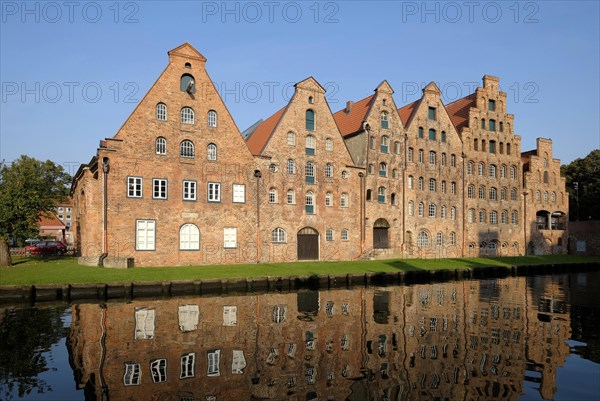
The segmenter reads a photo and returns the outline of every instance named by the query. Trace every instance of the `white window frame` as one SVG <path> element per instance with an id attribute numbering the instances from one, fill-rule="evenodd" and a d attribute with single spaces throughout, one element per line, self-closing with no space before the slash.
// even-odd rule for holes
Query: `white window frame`
<path id="1" fill-rule="evenodd" d="M 134 339 L 139 340 L 148 340 L 154 338 L 155 330 L 155 309 L 151 309 L 142 307 L 139 307 L 134 310 L 135 324 Z"/>
<path id="2" fill-rule="evenodd" d="M 136 386 L 141 384 L 141 368 L 139 363 L 125 363 L 125 372 L 123 377 L 123 381 L 125 386 Z"/>
<path id="3" fill-rule="evenodd" d="M 295 146 L 296 144 L 296 135 L 293 131 L 289 131 L 287 135 L 287 144 L 290 146 Z"/>
<path id="4" fill-rule="evenodd" d="M 327 192 L 325 196 L 325 206 L 330 207 L 333 205 L 333 195 L 331 192 Z"/>
<path id="5" fill-rule="evenodd" d="M 191 223 L 187 223 L 180 227 L 179 240 L 180 245 L 179 246 L 179 250 L 200 250 L 200 233 L 199 229 L 196 225 Z"/>
<path id="6" fill-rule="evenodd" d="M 348 207 L 348 194 L 346 193 L 342 193 L 340 199 L 340 207 L 344 208 Z"/>
<path id="7" fill-rule="evenodd" d="M 159 102 L 156 106 L 156 119 L 159 121 L 167 121 L 168 114 L 167 113 L 168 109 L 165 103 Z"/>
<path id="8" fill-rule="evenodd" d="M 326 231 L 326 241 L 333 241 L 335 236 L 334 234 L 334 230 L 332 228 L 328 228 Z"/>
<path id="9" fill-rule="evenodd" d="M 344 241 L 348 241 L 349 239 L 349 230 L 345 228 L 341 230 L 341 240 Z"/>
<path id="10" fill-rule="evenodd" d="M 208 182 L 207 185 L 208 190 L 207 191 L 207 201 L 210 202 L 214 202 L 216 203 L 221 202 L 221 183 L 215 182 Z"/>
<path id="11" fill-rule="evenodd" d="M 127 178 L 127 198 L 143 198 L 143 181 L 142 177 L 137 177 L 131 176 Z"/>
<path id="12" fill-rule="evenodd" d="M 168 199 L 168 183 L 167 179 L 164 179 L 157 178 L 153 179 L 152 195 L 153 199 L 157 199 L 164 200 Z"/>
<path id="13" fill-rule="evenodd" d="M 213 128 L 217 127 L 218 119 L 217 112 L 214 110 L 209 110 L 207 114 L 207 123 L 208 127 L 212 127 Z"/>
<path id="14" fill-rule="evenodd" d="M 188 304 L 184 305 L 178 305 L 178 317 L 179 327 L 182 332 L 188 332 L 196 330 L 198 326 L 199 318 L 199 306 L 195 304 Z"/>
<path id="15" fill-rule="evenodd" d="M 326 152 L 327 151 L 332 151 L 334 150 L 334 146 L 333 139 L 331 138 L 326 138 L 325 145 Z"/>
<path id="16" fill-rule="evenodd" d="M 192 201 L 196 201 L 197 199 L 197 182 L 194 180 L 185 180 L 183 181 L 182 190 L 182 196 L 183 200 Z"/>
<path id="17" fill-rule="evenodd" d="M 218 160 L 218 148 L 216 144 L 212 143 L 211 143 L 207 145 L 207 160 L 210 161 L 214 161 Z"/>
<path id="18" fill-rule="evenodd" d="M 220 350 L 216 350 L 212 352 L 207 352 L 207 376 L 211 377 L 220 376 Z"/>
<path id="19" fill-rule="evenodd" d="M 226 249 L 233 249 L 237 248 L 237 228 L 235 227 L 225 227 L 223 233 L 223 247 Z"/>
<path id="20" fill-rule="evenodd" d="M 190 107 L 184 107 L 181 109 L 180 116 L 180 122 L 183 124 L 187 124 L 192 125 L 195 123 L 195 119 L 194 110 Z"/>
<path id="21" fill-rule="evenodd" d="M 287 204 L 294 204 L 296 203 L 295 196 L 295 191 L 291 189 L 290 188 L 287 192 Z"/>
<path id="22" fill-rule="evenodd" d="M 136 250 L 141 251 L 154 251 L 156 246 L 156 220 L 136 220 Z"/>
<path id="23" fill-rule="evenodd" d="M 166 138 L 165 138 L 161 136 L 156 138 L 155 145 L 155 150 L 156 154 L 161 155 L 165 155 L 166 153 L 166 149 L 167 145 Z"/>
<path id="24" fill-rule="evenodd" d="M 271 239 L 273 243 L 286 243 L 287 241 L 287 237 L 286 232 L 283 228 L 279 227 L 277 227 L 272 231 L 271 235 Z"/>
<path id="25" fill-rule="evenodd" d="M 245 184 L 233 184 L 232 187 L 232 202 L 235 203 L 245 203 Z"/>
<path id="26" fill-rule="evenodd" d="M 183 140 L 180 144 L 180 157 L 189 158 L 194 158 L 195 156 L 195 148 L 194 143 L 190 140 Z"/>
<path id="27" fill-rule="evenodd" d="M 287 173 L 290 174 L 295 174 L 296 169 L 295 168 L 295 163 L 294 159 L 288 159 L 287 164 Z"/>
<path id="28" fill-rule="evenodd" d="M 157 359 L 150 362 L 150 372 L 154 383 L 165 382 L 167 379 L 167 359 Z"/>
<path id="29" fill-rule="evenodd" d="M 191 378 L 195 377 L 195 359 L 196 355 L 195 352 L 190 352 L 181 356 L 181 360 L 180 365 L 181 369 L 180 372 L 180 379 Z"/>
<path id="30" fill-rule="evenodd" d="M 276 188 L 271 188 L 269 189 L 268 200 L 270 204 L 276 204 L 278 201 L 278 192 Z"/>

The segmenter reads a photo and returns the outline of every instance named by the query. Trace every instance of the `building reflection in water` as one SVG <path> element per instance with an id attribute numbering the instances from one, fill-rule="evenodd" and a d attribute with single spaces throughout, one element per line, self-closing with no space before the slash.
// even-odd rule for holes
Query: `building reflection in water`
<path id="1" fill-rule="evenodd" d="M 570 338 L 570 319 L 565 300 L 565 276 L 540 276 L 402 286 L 288 293 L 240 295 L 138 301 L 103 305 L 81 304 L 72 306 L 73 321 L 68 341 L 71 360 L 79 385 L 85 388 L 86 400 L 145 400 L 206 401 L 267 399 L 272 400 L 490 400 L 517 400 L 522 393 L 525 380 L 539 383 L 539 392 L 544 399 L 551 399 L 556 390 L 556 369 L 564 363 L 569 351 L 565 341 Z"/>

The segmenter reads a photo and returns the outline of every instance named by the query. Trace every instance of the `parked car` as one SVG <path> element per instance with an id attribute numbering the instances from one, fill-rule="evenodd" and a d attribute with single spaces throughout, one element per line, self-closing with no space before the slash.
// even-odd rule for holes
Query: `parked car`
<path id="1" fill-rule="evenodd" d="M 25 247 L 25 253 L 28 255 L 64 255 L 67 251 L 67 247 L 63 242 L 59 241 L 41 241 L 34 244 Z"/>

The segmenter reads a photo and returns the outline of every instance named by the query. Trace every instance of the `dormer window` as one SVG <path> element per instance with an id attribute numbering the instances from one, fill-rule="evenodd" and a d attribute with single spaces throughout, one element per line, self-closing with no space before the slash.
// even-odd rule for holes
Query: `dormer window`
<path id="1" fill-rule="evenodd" d="M 180 89 L 182 92 L 186 92 L 190 94 L 194 94 L 196 90 L 195 85 L 195 81 L 193 76 L 189 74 L 185 74 L 181 76 L 180 85 Z"/>

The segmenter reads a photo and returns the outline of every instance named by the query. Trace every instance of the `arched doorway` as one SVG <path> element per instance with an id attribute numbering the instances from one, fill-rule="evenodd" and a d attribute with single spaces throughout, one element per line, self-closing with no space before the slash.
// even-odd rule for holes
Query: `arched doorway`
<path id="1" fill-rule="evenodd" d="M 314 228 L 306 227 L 297 232 L 297 256 L 298 260 L 319 260 L 319 236 L 318 232 Z"/>
<path id="2" fill-rule="evenodd" d="M 389 248 L 389 224 L 386 219 L 380 218 L 375 221 L 373 227 L 373 248 L 378 249 L 385 249 Z"/>

